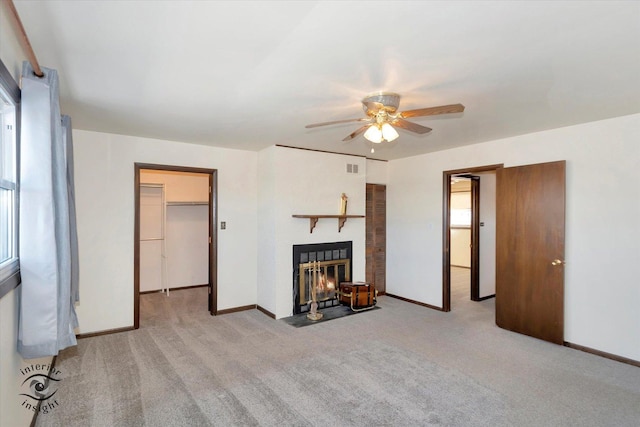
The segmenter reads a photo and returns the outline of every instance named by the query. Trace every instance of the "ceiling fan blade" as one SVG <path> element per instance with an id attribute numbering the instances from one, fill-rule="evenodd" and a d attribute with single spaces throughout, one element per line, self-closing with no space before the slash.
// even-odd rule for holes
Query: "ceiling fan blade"
<path id="1" fill-rule="evenodd" d="M 359 128 L 355 131 L 353 132 L 343 139 L 343 141 L 348 141 L 352 139 L 365 132 L 371 125 L 370 123 Z"/>
<path id="2" fill-rule="evenodd" d="M 420 134 L 424 134 L 429 132 L 433 129 L 427 127 L 410 122 L 401 118 L 397 118 L 391 123 L 395 126 Z"/>
<path id="3" fill-rule="evenodd" d="M 463 112 L 465 108 L 462 104 L 453 104 L 441 106 L 424 108 L 404 111 L 400 113 L 400 117 L 407 118 L 414 117 L 435 115 L 451 113 L 456 113 Z"/>
<path id="4" fill-rule="evenodd" d="M 329 125 L 344 123 L 358 122 L 365 121 L 370 121 L 370 118 L 358 118 L 356 119 L 348 119 L 333 121 L 318 123 L 306 125 L 305 128 L 312 128 Z"/>

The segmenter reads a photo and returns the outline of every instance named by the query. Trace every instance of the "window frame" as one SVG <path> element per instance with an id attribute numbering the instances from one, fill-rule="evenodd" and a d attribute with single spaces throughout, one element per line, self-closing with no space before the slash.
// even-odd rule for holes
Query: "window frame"
<path id="1" fill-rule="evenodd" d="M 14 225 L 15 247 L 16 255 L 11 262 L 0 270 L 0 299 L 21 284 L 19 260 L 18 256 L 19 242 L 18 234 L 19 224 L 19 182 L 20 172 L 19 168 L 20 138 L 20 108 L 21 92 L 18 85 L 2 61 L 0 59 L 0 85 L 15 109 L 15 126 L 14 130 L 15 142 L 14 152 L 15 158 L 15 162 L 14 215 Z"/>

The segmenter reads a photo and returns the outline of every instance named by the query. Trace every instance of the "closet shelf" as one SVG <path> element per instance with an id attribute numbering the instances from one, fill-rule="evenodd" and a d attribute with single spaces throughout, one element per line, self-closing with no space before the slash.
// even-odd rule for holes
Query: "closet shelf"
<path id="1" fill-rule="evenodd" d="M 203 205 L 207 205 L 210 203 L 207 201 L 170 201 L 166 202 L 167 206 L 194 206 Z"/>
<path id="2" fill-rule="evenodd" d="M 292 217 L 297 218 L 308 218 L 310 221 L 310 233 L 312 233 L 317 223 L 320 218 L 338 218 L 338 232 L 340 232 L 346 222 L 347 218 L 365 218 L 365 215 L 292 215 Z"/>

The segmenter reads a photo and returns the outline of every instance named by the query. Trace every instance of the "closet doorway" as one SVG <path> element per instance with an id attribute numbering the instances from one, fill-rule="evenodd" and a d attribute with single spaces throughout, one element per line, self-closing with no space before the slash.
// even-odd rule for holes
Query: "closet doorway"
<path id="1" fill-rule="evenodd" d="M 160 291 L 169 295 L 172 290 L 206 286 L 208 290 L 207 307 L 212 315 L 217 314 L 217 270 L 216 266 L 217 254 L 217 170 L 209 169 L 136 163 L 135 170 L 134 285 L 134 328 L 140 328 L 140 293 Z"/>

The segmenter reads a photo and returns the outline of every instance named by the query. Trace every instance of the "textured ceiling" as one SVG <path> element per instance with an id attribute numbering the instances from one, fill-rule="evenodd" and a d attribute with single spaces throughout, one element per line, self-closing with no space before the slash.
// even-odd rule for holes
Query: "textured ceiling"
<path id="1" fill-rule="evenodd" d="M 393 159 L 522 134 L 640 112 L 640 2 L 505 2 L 408 2 L 142 1 L 14 1 L 41 65 L 59 70 L 63 113 L 71 115 L 75 128 L 255 151 L 276 144 Z M 401 93 L 401 110 L 455 103 L 465 104 L 465 113 L 411 120 L 434 129 L 427 135 L 415 135 L 402 130 L 396 142 L 378 145 L 374 155 L 363 136 L 346 143 L 341 140 L 358 127 L 357 123 L 305 129 L 307 123 L 362 117 L 361 99 L 367 94 L 381 90 Z"/>

